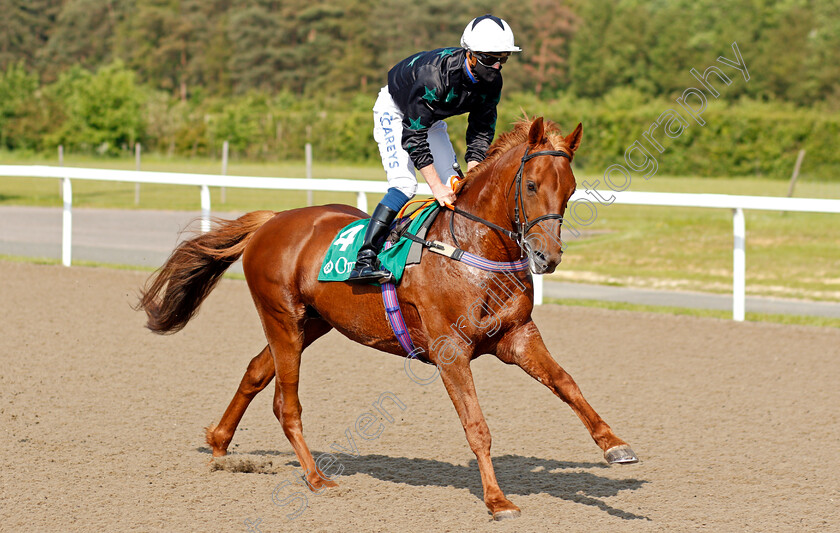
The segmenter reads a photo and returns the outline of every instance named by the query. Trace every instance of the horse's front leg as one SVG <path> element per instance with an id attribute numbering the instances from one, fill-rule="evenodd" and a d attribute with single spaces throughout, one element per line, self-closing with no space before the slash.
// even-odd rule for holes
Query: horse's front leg
<path id="1" fill-rule="evenodd" d="M 597 413 L 586 400 L 572 377 L 556 362 L 547 349 L 535 324 L 530 321 L 525 324 L 508 332 L 500 342 L 497 348 L 497 356 L 504 362 L 517 365 L 538 381 L 544 384 L 572 408 L 585 425 L 595 442 L 604 452 L 604 456 L 609 464 L 638 462 L 638 458 L 626 442 L 616 436 L 610 427 Z"/>
<path id="2" fill-rule="evenodd" d="M 518 517 L 521 513 L 519 508 L 507 499 L 498 485 L 490 456 L 491 440 L 489 429 L 479 405 L 468 360 L 458 359 L 449 364 L 440 365 L 440 375 L 464 428 L 468 442 L 477 459 L 484 492 L 484 502 L 496 520 Z"/>

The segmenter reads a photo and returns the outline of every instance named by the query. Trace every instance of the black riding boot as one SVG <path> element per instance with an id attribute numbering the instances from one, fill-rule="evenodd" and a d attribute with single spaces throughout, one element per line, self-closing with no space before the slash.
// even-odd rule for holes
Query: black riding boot
<path id="1" fill-rule="evenodd" d="M 381 283 L 392 281 L 393 277 L 390 272 L 381 268 L 378 261 L 377 256 L 389 232 L 391 223 L 394 219 L 397 213 L 389 207 L 379 204 L 374 211 L 364 237 L 363 243 L 358 253 L 357 259 L 353 269 L 350 274 L 348 281 L 362 283 L 374 282 Z"/>

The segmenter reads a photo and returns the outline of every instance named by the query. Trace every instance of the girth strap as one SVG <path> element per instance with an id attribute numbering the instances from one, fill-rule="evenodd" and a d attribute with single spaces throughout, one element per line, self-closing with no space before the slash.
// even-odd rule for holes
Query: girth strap
<path id="1" fill-rule="evenodd" d="M 396 288 L 392 281 L 381 285 L 381 289 L 387 318 L 391 327 L 395 334 L 399 343 L 407 354 L 411 354 L 415 348 L 402 315 L 398 299 L 396 293 Z"/>
<path id="2" fill-rule="evenodd" d="M 388 282 L 381 285 L 381 291 L 387 319 L 400 345 L 406 353 L 408 357 L 417 359 L 416 348 L 409 333 L 402 314 L 396 292 L 396 288 L 393 282 Z M 385 250 L 393 244 L 387 241 L 384 246 Z M 420 358 L 423 363 L 434 364 L 429 361 Z"/>
<path id="3" fill-rule="evenodd" d="M 425 240 L 405 231 L 404 236 L 427 247 L 431 251 L 461 262 L 479 269 L 491 272 L 513 272 L 529 270 L 531 261 L 527 258 L 513 262 L 503 262 L 493 261 L 470 253 L 442 242 Z M 381 290 L 387 319 L 399 343 L 409 357 L 416 358 L 416 350 L 402 315 L 394 283 L 389 282 L 381 285 Z M 393 244 L 387 241 L 384 246 L 385 250 Z M 434 364 L 421 358 L 420 360 L 429 364 Z"/>

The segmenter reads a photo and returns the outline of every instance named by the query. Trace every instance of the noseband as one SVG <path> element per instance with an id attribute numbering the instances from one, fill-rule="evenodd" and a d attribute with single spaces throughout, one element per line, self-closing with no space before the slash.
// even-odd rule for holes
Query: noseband
<path id="1" fill-rule="evenodd" d="M 501 232 L 516 242 L 525 254 L 530 248 L 525 238 L 528 232 L 536 225 L 545 220 L 554 219 L 560 220 L 562 225 L 563 216 L 556 213 L 543 215 L 533 220 L 529 220 L 525 211 L 524 199 L 522 193 L 522 185 L 525 163 L 538 156 L 548 156 L 565 157 L 571 161 L 571 156 L 563 150 L 548 150 L 529 153 L 527 146 L 514 180 L 516 186 L 514 212 L 516 231 L 511 231 L 453 206 L 454 212 L 472 220 L 476 221 Z M 450 232 L 457 245 L 452 222 L 454 216 L 450 220 Z"/>

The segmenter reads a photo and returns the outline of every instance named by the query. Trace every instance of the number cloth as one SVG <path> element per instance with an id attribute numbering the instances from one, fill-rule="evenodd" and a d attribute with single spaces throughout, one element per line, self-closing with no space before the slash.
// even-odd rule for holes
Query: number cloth
<path id="1" fill-rule="evenodd" d="M 370 219 L 363 219 L 351 223 L 340 230 L 328 249 L 319 272 L 318 281 L 346 281 L 355 263 L 358 251 L 363 242 L 364 235 Z M 383 267 L 392 273 L 396 283 L 401 279 L 406 263 L 412 241 L 404 236 L 397 243 L 389 248 L 381 251 L 378 255 L 379 260 Z M 409 226 L 407 231 L 414 234 L 430 214 L 436 210 L 427 208 L 416 216 Z"/>

